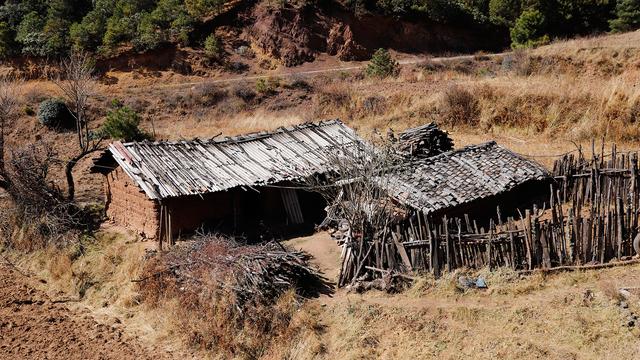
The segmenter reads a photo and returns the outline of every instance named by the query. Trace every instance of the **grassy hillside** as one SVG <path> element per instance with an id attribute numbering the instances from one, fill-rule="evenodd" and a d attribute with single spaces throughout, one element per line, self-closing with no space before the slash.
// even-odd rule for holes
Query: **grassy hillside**
<path id="1" fill-rule="evenodd" d="M 481 54 L 447 59 L 423 59 L 400 53 L 394 53 L 402 62 L 414 62 L 402 67 L 398 78 L 370 79 L 363 75 L 362 62 L 340 63 L 330 57 L 323 57 L 314 63 L 299 67 L 292 75 L 288 69 L 256 70 L 250 76 L 219 74 L 214 80 L 208 75 L 184 75 L 171 70 L 162 70 L 141 66 L 133 70 L 111 70 L 100 77 L 97 92 L 90 100 L 93 128 L 101 125 L 115 98 L 141 115 L 141 127 L 158 139 L 205 138 L 221 134 L 229 135 L 275 128 L 279 126 L 339 117 L 368 137 L 375 128 L 384 132 L 389 128 L 398 130 L 435 120 L 451 133 L 459 146 L 495 139 L 521 153 L 537 155 L 558 154 L 574 148 L 572 141 L 589 145 L 591 138 L 622 142 L 621 146 L 635 147 L 633 143 L 640 138 L 640 94 L 636 86 L 639 76 L 640 50 L 634 45 L 640 41 L 640 31 L 622 34 L 558 42 L 532 50 L 491 56 Z M 16 149 L 29 142 L 46 141 L 56 145 L 74 141 L 73 133 L 52 131 L 38 123 L 36 114 L 41 100 L 62 95 L 50 81 L 32 80 L 21 86 L 20 113 L 8 130 L 8 143 Z M 99 177 L 85 175 L 89 160 L 77 172 L 81 178 L 80 192 L 90 199 L 99 196 Z M 70 158 L 73 148 L 61 145 L 57 150 L 60 159 Z"/>
<path id="2" fill-rule="evenodd" d="M 636 3 L 620 0 L 589 1 L 543 0 L 297 0 L 289 1 L 245 0 L 149 0 L 139 1 L 37 0 L 21 1 L 9 0 L 0 5 L 0 57 L 7 59 L 22 57 L 50 59 L 63 56 L 73 50 L 89 51 L 102 58 L 111 58 L 125 52 L 140 53 L 169 48 L 195 48 L 211 66 L 220 65 L 238 70 L 233 63 L 226 62 L 227 57 L 247 47 L 267 55 L 289 66 L 313 60 L 318 53 L 338 54 L 343 59 L 361 59 L 378 47 L 420 51 L 469 51 L 481 48 L 527 47 L 546 43 L 551 39 L 613 31 L 628 31 L 640 26 Z"/>
<path id="3" fill-rule="evenodd" d="M 398 130 L 435 120 L 452 133 L 457 146 L 494 139 L 519 153 L 529 154 L 548 165 L 555 155 L 574 148 L 572 141 L 587 146 L 593 138 L 622 142 L 619 149 L 636 148 L 640 135 L 640 93 L 636 86 L 640 77 L 640 31 L 621 34 L 557 42 L 531 50 L 520 50 L 513 53 L 427 59 L 396 51 L 392 52 L 403 64 L 399 76 L 373 80 L 363 75 L 363 62 L 343 63 L 324 55 L 294 71 L 277 66 L 264 68 L 255 60 L 250 77 L 210 72 L 196 73 L 149 66 L 149 54 L 128 60 L 139 63 L 105 70 L 90 101 L 92 129 L 99 127 L 115 99 L 141 115 L 143 129 L 161 140 L 236 134 L 338 116 L 365 136 L 390 128 Z M 640 269 L 635 266 L 598 271 L 524 277 L 509 271 L 474 273 L 486 276 L 489 291 L 457 291 L 457 272 L 436 283 L 427 276 L 406 293 L 392 296 L 373 292 L 361 296 L 340 291 L 332 298 L 322 297 L 303 303 L 290 294 L 282 298 L 267 316 L 272 316 L 278 331 L 260 338 L 245 330 L 231 335 L 234 342 L 248 345 L 247 352 L 271 359 L 290 358 L 529 358 L 596 359 L 610 357 L 625 359 L 638 358 L 638 327 L 628 325 L 628 312 L 639 312 L 637 296 L 623 309 L 617 289 L 638 284 Z M 116 323 L 157 348 L 184 349 L 195 358 L 225 358 L 224 348 L 203 350 L 199 325 L 210 324 L 204 316 L 187 331 L 175 316 L 183 306 L 168 298 L 155 307 L 146 306 L 136 284 L 129 281 L 142 275 L 142 259 L 153 244 L 139 241 L 122 230 L 106 226 L 92 238 L 83 238 L 72 246 L 49 246 L 26 255 L 15 251 L 2 252 L 21 268 L 43 280 L 40 286 L 62 298 L 80 299 L 74 306 L 90 308 L 93 315 L 106 323 Z M 55 185 L 65 187 L 57 175 L 62 164 L 72 155 L 75 136 L 72 132 L 57 132 L 40 125 L 35 114 L 41 101 L 62 94 L 49 80 L 28 80 L 20 88 L 19 115 L 8 129 L 9 149 L 18 149 L 29 143 L 50 143 L 56 151 L 51 178 Z M 314 253 L 321 269 L 335 275 L 335 258 L 340 252 L 322 232 L 311 239 L 297 239 L 291 244 Z M 77 169 L 80 201 L 101 201 L 101 178 L 87 172 L 91 160 L 87 158 Z M 26 230 L 16 229 L 18 241 L 33 241 Z"/>

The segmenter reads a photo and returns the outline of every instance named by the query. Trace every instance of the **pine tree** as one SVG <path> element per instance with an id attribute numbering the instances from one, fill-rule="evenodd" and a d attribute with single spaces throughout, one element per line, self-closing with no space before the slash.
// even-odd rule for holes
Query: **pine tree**
<path id="1" fill-rule="evenodd" d="M 377 77 L 381 78 L 385 77 L 394 76 L 398 74 L 399 70 L 399 64 L 391 55 L 386 49 L 380 48 L 375 52 L 365 70 L 366 75 L 372 77 Z"/>
<path id="2" fill-rule="evenodd" d="M 616 12 L 617 18 L 610 21 L 611 30 L 615 32 L 621 32 L 634 30 L 640 28 L 640 0 L 618 0 L 616 7 Z"/>

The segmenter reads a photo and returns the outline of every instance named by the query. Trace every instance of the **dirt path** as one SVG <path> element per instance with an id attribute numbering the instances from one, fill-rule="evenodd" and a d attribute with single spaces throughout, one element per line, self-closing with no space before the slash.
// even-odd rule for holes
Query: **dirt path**
<path id="1" fill-rule="evenodd" d="M 172 358 L 171 354 L 148 350 L 137 338 L 127 338 L 120 328 L 120 324 L 105 325 L 97 322 L 92 318 L 88 311 L 72 310 L 63 304 L 53 301 L 45 294 L 34 287 L 31 279 L 23 275 L 0 259 L 0 359 L 157 359 Z"/>
<path id="2" fill-rule="evenodd" d="M 305 65 L 302 66 L 303 70 L 281 71 L 266 74 L 254 75 L 247 75 L 236 77 L 228 77 L 217 79 L 210 79 L 192 82 L 185 82 L 152 86 L 157 89 L 190 87 L 204 83 L 211 84 L 226 84 L 263 79 L 267 79 L 271 77 L 287 78 L 296 77 L 307 77 L 316 75 L 358 70 L 362 70 L 367 66 L 368 62 L 352 62 L 345 66 L 336 66 L 316 68 L 312 65 L 306 65 L 313 68 L 306 71 Z M 399 66 L 414 65 L 428 61 L 442 63 L 454 61 L 469 60 L 475 59 L 476 55 L 461 55 L 449 57 L 436 57 L 414 56 L 407 58 L 398 60 Z M 482 56 L 493 58 L 499 58 L 511 52 L 505 52 L 503 53 L 488 54 Z"/>

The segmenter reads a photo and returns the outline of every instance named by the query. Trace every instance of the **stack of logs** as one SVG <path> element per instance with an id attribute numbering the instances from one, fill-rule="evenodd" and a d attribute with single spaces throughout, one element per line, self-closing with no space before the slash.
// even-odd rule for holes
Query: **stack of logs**
<path id="1" fill-rule="evenodd" d="M 411 157 L 431 157 L 453 149 L 453 142 L 446 132 L 442 130 L 434 123 L 430 123 L 419 127 L 409 129 L 400 134 L 396 147 L 397 151 L 404 156 Z"/>
<path id="2" fill-rule="evenodd" d="M 432 219 L 419 212 L 403 226 L 396 226 L 379 232 L 380 236 L 374 239 L 354 238 L 345 243 L 339 285 L 348 284 L 367 271 L 381 275 L 388 271 L 411 272 L 431 272 L 437 275 L 461 267 L 473 268 L 506 266 L 516 270 L 546 269 L 561 266 L 577 266 L 601 264 L 628 259 L 635 254 L 632 241 L 638 232 L 638 184 L 637 153 L 618 154 L 614 145 L 610 154 L 596 154 L 588 161 L 581 152 L 578 156 L 568 155 L 556 161 L 554 168 L 555 180 L 551 186 L 549 200 L 539 208 L 529 209 L 515 217 L 502 217 L 498 208 L 493 217 L 481 225 L 467 216 L 461 219 Z"/>

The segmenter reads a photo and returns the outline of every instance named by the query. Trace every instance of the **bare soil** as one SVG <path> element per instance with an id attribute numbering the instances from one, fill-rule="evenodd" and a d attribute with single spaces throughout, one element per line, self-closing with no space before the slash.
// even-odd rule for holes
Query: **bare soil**
<path id="1" fill-rule="evenodd" d="M 50 298 L 34 286 L 34 280 L 24 275 L 13 267 L 0 261 L 0 359 L 153 359 L 173 358 L 170 353 L 164 353 L 156 349 L 151 350 L 142 345 L 139 339 L 127 337 L 120 328 L 120 323 L 116 320 L 110 325 L 100 323 L 93 319 L 89 312 L 78 309 L 72 309 L 63 303 Z"/>

